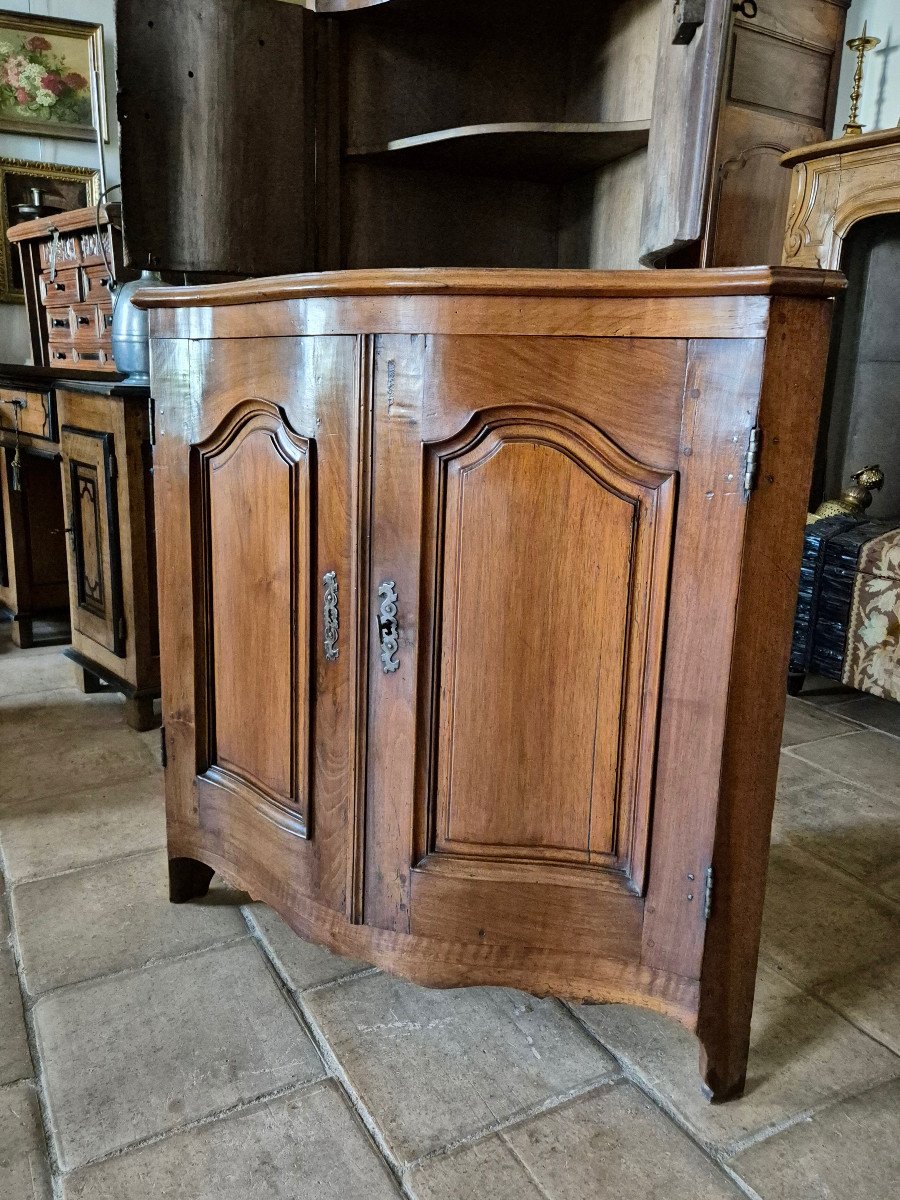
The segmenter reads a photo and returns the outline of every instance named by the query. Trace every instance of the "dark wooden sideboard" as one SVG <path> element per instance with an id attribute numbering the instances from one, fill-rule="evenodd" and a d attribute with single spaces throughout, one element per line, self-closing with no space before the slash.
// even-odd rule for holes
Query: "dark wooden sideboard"
<path id="1" fill-rule="evenodd" d="M 791 627 L 833 294 L 843 283 L 835 273 L 763 269 L 659 272 L 431 271 L 351 272 L 142 293 L 151 316 L 164 732 L 171 894 L 178 902 L 203 893 L 216 869 L 277 909 L 301 935 L 427 985 L 500 984 L 591 1001 L 634 1002 L 672 1015 L 699 1035 L 707 1094 L 722 1100 L 743 1089 Z"/>
<path id="2" fill-rule="evenodd" d="M 152 702 L 159 696 L 159 654 L 152 482 L 152 411 L 148 387 L 129 385 L 116 376 L 89 378 L 82 372 L 0 363 L 0 603 L 14 617 L 14 639 L 22 646 L 33 645 L 34 618 L 69 613 L 70 633 L 52 640 L 72 642 L 65 653 L 77 664 L 76 682 L 88 692 L 108 685 L 124 695 L 126 721 L 138 730 L 160 723 Z M 19 446 L 19 469 L 13 470 L 17 442 Z"/>

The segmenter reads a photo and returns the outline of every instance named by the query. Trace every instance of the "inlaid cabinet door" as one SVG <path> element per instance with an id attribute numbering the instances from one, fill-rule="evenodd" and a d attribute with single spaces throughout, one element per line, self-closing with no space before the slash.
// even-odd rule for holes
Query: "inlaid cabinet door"
<path id="1" fill-rule="evenodd" d="M 188 393 L 158 395 L 155 479 L 160 511 L 170 517 L 157 527 L 164 720 L 168 737 L 189 742 L 166 783 L 173 815 L 198 807 L 200 825 L 232 852 L 235 845 L 262 869 L 291 878 L 303 892 L 341 910 L 350 870 L 346 814 L 353 777 L 354 584 L 351 520 L 357 401 L 355 338 L 298 338 L 197 344 L 192 352 L 204 358 L 203 394 L 197 404 Z"/>
<path id="2" fill-rule="evenodd" d="M 380 339 L 375 350 L 372 534 L 373 646 L 369 662 L 369 802 L 365 909 L 367 921 L 432 937 L 490 945 L 513 941 L 541 948 L 636 959 L 639 955 L 668 582 L 677 500 L 674 460 L 681 417 L 684 343 L 660 343 L 654 355 L 633 356 L 626 341 L 476 338 Z"/>
<path id="3" fill-rule="evenodd" d="M 113 433 L 64 425 L 61 431 L 63 488 L 69 544 L 71 617 L 74 629 L 117 656 L 124 657 L 126 634 L 124 618 L 116 482 L 117 468 Z"/>

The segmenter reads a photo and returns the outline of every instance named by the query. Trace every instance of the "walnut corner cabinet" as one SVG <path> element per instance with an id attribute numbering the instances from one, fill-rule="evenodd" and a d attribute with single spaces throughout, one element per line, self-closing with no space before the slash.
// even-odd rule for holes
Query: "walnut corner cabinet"
<path id="1" fill-rule="evenodd" d="M 300 935 L 425 985 L 498 984 L 580 1000 L 642 1004 L 676 1018 L 698 1035 L 706 1094 L 719 1101 L 741 1093 L 744 1081 L 790 637 L 831 310 L 843 277 L 826 271 L 756 268 L 731 271 L 354 271 L 139 293 L 136 303 L 150 309 L 166 794 L 172 900 L 202 895 L 216 870 L 277 910 Z"/>

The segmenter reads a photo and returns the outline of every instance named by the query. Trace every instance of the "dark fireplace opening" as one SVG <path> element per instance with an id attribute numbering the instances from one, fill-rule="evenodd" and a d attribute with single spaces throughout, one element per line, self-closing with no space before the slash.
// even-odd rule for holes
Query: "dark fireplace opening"
<path id="1" fill-rule="evenodd" d="M 811 498 L 811 509 L 815 509 L 822 500 L 838 496 L 852 474 L 871 464 L 879 464 L 885 475 L 884 489 L 875 493 L 867 518 L 884 519 L 900 515 L 900 213 L 875 216 L 858 223 L 845 238 L 841 267 L 848 279 L 848 289 L 837 305 Z"/>

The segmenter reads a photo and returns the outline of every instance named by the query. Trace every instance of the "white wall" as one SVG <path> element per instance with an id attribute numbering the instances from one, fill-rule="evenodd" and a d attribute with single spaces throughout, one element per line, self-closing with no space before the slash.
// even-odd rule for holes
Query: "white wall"
<path id="1" fill-rule="evenodd" d="M 110 141 L 105 144 L 104 151 L 108 186 L 119 182 L 119 161 L 115 98 L 115 33 L 114 0 L 2 0 L 1 6 L 4 10 L 100 23 L 104 26 L 104 60 L 107 98 L 107 119 Z M 67 165 L 98 167 L 95 142 L 51 137 L 38 137 L 0 132 L 0 156 Z M 30 360 L 30 346 L 24 305 L 0 304 L 0 362 L 24 362 Z"/>
<path id="2" fill-rule="evenodd" d="M 900 121 L 900 5 L 897 0 L 853 0 L 847 16 L 846 40 L 859 35 L 865 21 L 868 25 L 868 35 L 881 38 L 881 44 L 867 54 L 865 60 L 862 96 L 859 118 L 865 132 L 896 126 Z M 856 60 L 855 53 L 844 47 L 835 119 L 835 136 L 841 136 L 843 124 L 847 119 Z"/>

